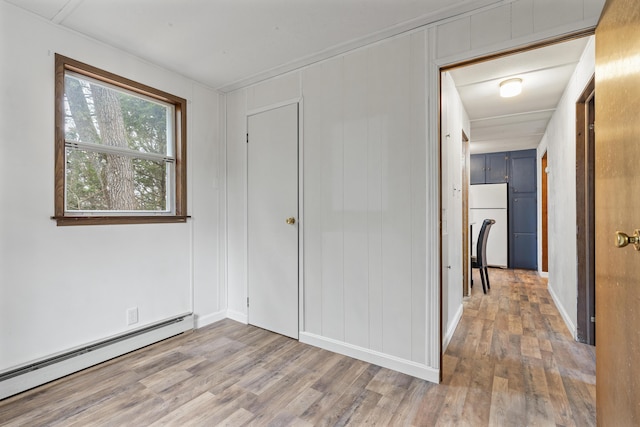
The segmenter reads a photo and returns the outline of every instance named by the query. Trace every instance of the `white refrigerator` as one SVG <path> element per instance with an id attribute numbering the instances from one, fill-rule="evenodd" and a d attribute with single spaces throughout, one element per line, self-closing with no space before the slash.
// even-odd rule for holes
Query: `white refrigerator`
<path id="1" fill-rule="evenodd" d="M 472 226 L 472 255 L 476 255 L 477 242 L 480 229 L 484 219 L 493 219 L 497 222 L 490 229 L 487 245 L 487 264 L 491 266 L 507 268 L 508 264 L 508 218 L 507 183 L 501 183 L 499 184 L 482 184 L 470 185 L 469 198 L 469 206 L 470 210 L 469 221 Z"/>

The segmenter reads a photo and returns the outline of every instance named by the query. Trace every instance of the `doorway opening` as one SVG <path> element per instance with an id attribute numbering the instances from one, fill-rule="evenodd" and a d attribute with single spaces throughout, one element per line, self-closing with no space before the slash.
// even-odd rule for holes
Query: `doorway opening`
<path id="1" fill-rule="evenodd" d="M 468 188 L 476 184 L 506 184 L 508 195 L 507 213 L 518 211 L 514 206 L 516 201 L 524 206 L 525 219 L 508 217 L 505 225 L 509 235 L 501 245 L 509 252 L 509 268 L 513 268 L 512 260 L 532 255 L 526 267 L 535 275 L 546 277 L 548 272 L 556 274 L 549 281 L 548 290 L 572 336 L 576 337 L 575 302 L 566 296 L 577 290 L 576 283 L 562 282 L 567 269 L 575 273 L 575 246 L 568 251 L 567 246 L 575 245 L 575 216 L 566 214 L 575 184 L 565 175 L 573 169 L 574 148 L 563 136 L 569 128 L 573 132 L 576 95 L 564 96 L 569 91 L 575 91 L 574 82 L 586 77 L 574 77 L 576 68 L 592 57 L 584 53 L 594 48 L 593 32 L 516 51 L 440 68 L 441 207 L 441 223 L 450 225 L 442 235 L 442 256 L 449 261 L 442 264 L 442 305 L 447 308 L 442 311 L 443 352 L 451 338 L 446 331 L 455 330 L 455 304 L 451 300 L 462 286 L 461 299 L 470 295 L 471 274 L 467 273 L 470 254 L 470 231 L 473 221 L 470 212 L 473 197 Z M 499 94 L 500 82 L 515 78 L 523 80 L 523 98 L 500 99 Z M 555 262 L 556 271 L 550 272 L 549 256 L 554 253 L 566 258 Z M 548 158 L 562 167 L 553 178 L 548 167 Z M 451 144 L 454 135 L 459 136 L 462 131 L 469 145 Z M 459 234 L 453 231 L 453 224 L 461 224 L 463 229 Z M 519 257 L 513 257 L 518 237 L 521 249 L 515 251 Z M 525 222 L 533 231 L 522 229 Z M 562 108 L 562 113 L 556 114 L 557 108 Z M 457 266 L 450 261 L 460 260 Z M 455 274 L 457 268 L 463 274 Z M 569 291 L 566 286 L 576 287 Z"/>
<path id="2" fill-rule="evenodd" d="M 595 156 L 595 79 L 592 78 L 576 103 L 576 201 L 577 247 L 577 340 L 595 346 Z"/>

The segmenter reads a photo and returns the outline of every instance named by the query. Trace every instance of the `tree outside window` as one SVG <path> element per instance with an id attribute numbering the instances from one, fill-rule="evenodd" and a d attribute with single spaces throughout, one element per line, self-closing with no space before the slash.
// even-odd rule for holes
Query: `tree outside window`
<path id="1" fill-rule="evenodd" d="M 186 148 L 185 140 L 186 106 L 185 100 L 56 54 L 56 191 L 55 218 L 59 225 L 115 223 L 168 222 L 184 222 L 186 218 L 186 176 L 185 172 Z"/>

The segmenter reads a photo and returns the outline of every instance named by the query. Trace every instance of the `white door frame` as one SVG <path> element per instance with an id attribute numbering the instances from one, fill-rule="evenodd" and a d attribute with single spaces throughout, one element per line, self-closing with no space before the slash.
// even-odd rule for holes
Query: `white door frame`
<path id="1" fill-rule="evenodd" d="M 247 110 L 245 120 L 245 129 L 248 134 L 249 117 L 272 110 L 287 106 L 294 104 L 298 104 L 298 213 L 296 220 L 298 224 L 298 294 L 299 298 L 298 305 L 298 328 L 300 333 L 305 330 L 304 321 L 304 212 L 303 194 L 304 184 L 304 171 L 303 114 L 303 98 L 299 97 L 282 101 L 277 103 L 269 104 L 259 108 Z M 245 180 L 245 198 L 244 202 L 245 216 L 245 222 L 244 227 L 246 232 L 244 245 L 245 253 L 245 271 L 249 272 L 248 257 L 248 196 L 249 192 L 248 183 L 249 166 L 248 159 L 248 149 L 245 156 L 245 165 L 247 165 Z M 248 276 L 244 288 L 244 294 L 248 299 L 249 291 Z M 249 313 L 247 308 L 246 322 L 248 323 Z"/>

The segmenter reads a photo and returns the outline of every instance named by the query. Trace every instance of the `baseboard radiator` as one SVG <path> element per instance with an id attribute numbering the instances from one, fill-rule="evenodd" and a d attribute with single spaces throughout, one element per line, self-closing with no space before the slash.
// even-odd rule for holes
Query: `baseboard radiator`
<path id="1" fill-rule="evenodd" d="M 4 372 L 0 374 L 0 400 L 5 398 L 106 361 L 165 339 L 193 329 L 194 325 L 193 315 L 189 313 L 154 324 L 94 343 L 42 360 Z"/>

